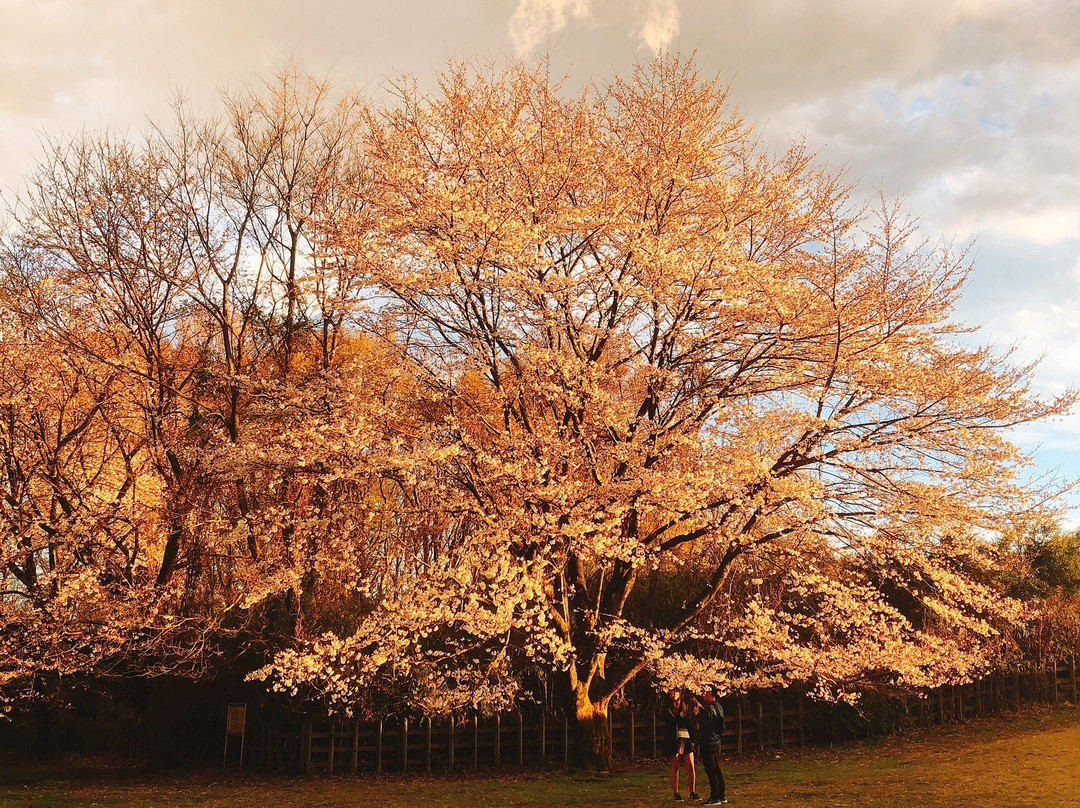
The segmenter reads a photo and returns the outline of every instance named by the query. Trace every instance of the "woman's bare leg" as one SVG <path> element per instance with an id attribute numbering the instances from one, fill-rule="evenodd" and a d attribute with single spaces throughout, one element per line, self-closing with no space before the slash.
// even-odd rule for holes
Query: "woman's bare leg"
<path id="1" fill-rule="evenodd" d="M 690 752 L 685 755 L 686 766 L 688 774 L 688 783 L 690 793 L 696 793 L 696 769 L 694 756 L 694 752 Z"/>
<path id="2" fill-rule="evenodd" d="M 681 760 L 680 761 L 681 756 L 677 755 L 671 757 L 671 765 L 670 780 L 673 793 L 679 793 L 679 772 Z"/>

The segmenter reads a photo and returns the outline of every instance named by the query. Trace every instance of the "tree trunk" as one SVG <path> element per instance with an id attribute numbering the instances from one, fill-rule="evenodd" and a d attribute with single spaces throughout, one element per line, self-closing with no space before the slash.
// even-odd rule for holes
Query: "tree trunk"
<path id="1" fill-rule="evenodd" d="M 610 740 L 608 711 L 609 699 L 605 698 L 595 701 L 591 700 L 584 688 L 580 688 L 576 695 L 575 713 L 577 728 L 578 747 L 576 756 L 583 765 L 595 766 L 597 772 L 610 772 L 612 752 Z"/>

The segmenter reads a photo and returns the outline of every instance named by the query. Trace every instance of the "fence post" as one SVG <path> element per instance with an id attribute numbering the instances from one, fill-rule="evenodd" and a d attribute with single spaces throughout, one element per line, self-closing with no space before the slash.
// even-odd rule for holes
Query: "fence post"
<path id="1" fill-rule="evenodd" d="M 518 746 L 517 750 L 518 754 L 518 767 L 524 767 L 524 755 L 523 751 L 524 747 L 524 738 L 523 713 L 519 708 L 518 713 Z"/>
<path id="2" fill-rule="evenodd" d="M 352 759 L 349 764 L 349 771 L 355 775 L 356 771 L 356 759 L 360 754 L 360 718 L 353 717 L 352 722 Z"/>
<path id="3" fill-rule="evenodd" d="M 982 715 L 983 711 L 982 698 L 982 678 L 975 681 L 975 694 L 976 702 L 975 707 L 976 715 Z"/>
<path id="4" fill-rule="evenodd" d="M 453 771 L 455 763 L 455 750 L 454 746 L 455 724 L 454 717 L 451 713 L 449 717 L 448 750 L 448 771 Z"/>
<path id="5" fill-rule="evenodd" d="M 407 772 L 408 766 L 408 717 L 403 715 L 401 729 L 401 764 L 403 772 Z"/>
<path id="6" fill-rule="evenodd" d="M 569 734 L 568 727 L 569 723 L 568 716 L 564 714 L 563 731 L 563 761 L 564 765 L 568 765 L 569 761 Z"/>
<path id="7" fill-rule="evenodd" d="M 798 712 L 799 734 L 799 742 L 800 748 L 805 747 L 805 718 L 804 714 L 805 710 L 804 702 L 805 702 L 804 696 L 800 693 L 798 700 Z"/>
<path id="8" fill-rule="evenodd" d="M 472 767 L 474 770 L 478 768 L 478 717 L 476 713 L 473 714 L 473 726 Z"/>
<path id="9" fill-rule="evenodd" d="M 330 722 L 328 744 L 327 770 L 329 774 L 334 774 L 334 765 L 336 738 L 336 720 L 331 718 Z"/>
<path id="10" fill-rule="evenodd" d="M 763 706 L 762 702 L 759 697 L 757 704 L 757 717 L 758 741 L 759 751 L 763 751 L 765 747 L 765 732 Z"/>
<path id="11" fill-rule="evenodd" d="M 376 742 L 376 773 L 380 774 L 382 770 L 383 735 L 384 723 L 384 719 L 380 717 L 377 725 Z"/>
<path id="12" fill-rule="evenodd" d="M 741 757 L 743 754 L 743 732 L 742 709 L 742 701 L 740 699 L 736 701 L 736 721 L 737 725 L 736 729 L 737 747 L 737 755 Z"/>
<path id="13" fill-rule="evenodd" d="M 781 751 L 784 749 L 784 731 L 785 727 L 784 720 L 784 705 L 782 695 L 781 695 L 778 703 L 779 723 L 779 747 Z"/>
<path id="14" fill-rule="evenodd" d="M 1073 704 L 1075 705 L 1078 701 L 1077 686 L 1076 661 L 1075 655 L 1070 658 L 1070 678 Z"/>
<path id="15" fill-rule="evenodd" d="M 301 743 L 304 765 L 305 774 L 310 774 L 311 770 L 311 723 L 310 719 L 303 719 L 301 734 Z"/>
<path id="16" fill-rule="evenodd" d="M 636 756 L 635 741 L 635 715 L 633 705 L 630 705 L 628 710 L 629 724 L 629 756 L 632 761 Z"/>
<path id="17" fill-rule="evenodd" d="M 495 764 L 497 766 L 501 765 L 501 713 L 496 713 L 495 718 L 495 746 L 494 748 Z"/>
<path id="18" fill-rule="evenodd" d="M 431 772 L 431 759 L 432 737 L 432 719 L 430 715 L 426 717 L 425 740 L 425 771 L 429 773 Z"/>
<path id="19" fill-rule="evenodd" d="M 1053 682 L 1053 701 L 1056 706 L 1059 702 L 1058 670 L 1058 663 L 1055 661 L 1051 668 L 1051 674 Z"/>
<path id="20" fill-rule="evenodd" d="M 650 712 L 650 733 L 651 755 L 655 759 L 658 755 L 656 732 L 656 711 L 654 707 Z"/>
<path id="21" fill-rule="evenodd" d="M 540 724 L 540 759 L 543 761 L 547 759 L 546 718 L 547 711 L 545 704 L 545 709 L 541 711 Z"/>

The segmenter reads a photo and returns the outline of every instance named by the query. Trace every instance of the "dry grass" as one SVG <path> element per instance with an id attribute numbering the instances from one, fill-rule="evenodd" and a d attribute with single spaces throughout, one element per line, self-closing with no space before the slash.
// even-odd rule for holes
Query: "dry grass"
<path id="1" fill-rule="evenodd" d="M 788 806 L 803 808 L 938 806 L 945 808 L 1053 808 L 1080 805 L 1080 707 L 1063 707 L 1006 718 L 982 719 L 967 724 L 871 743 L 742 762 L 724 767 L 734 805 L 749 807 Z M 227 777 L 212 773 L 152 776 L 132 769 L 109 768 L 86 760 L 50 766 L 18 764 L 10 760 L 0 762 L 0 806 L 18 808 L 146 807 L 275 808 L 295 805 L 322 808 L 483 808 L 487 806 L 654 806 L 671 804 L 663 766 L 634 767 L 608 777 L 577 774 L 538 774 L 451 778 L 280 778 L 259 776 Z"/>

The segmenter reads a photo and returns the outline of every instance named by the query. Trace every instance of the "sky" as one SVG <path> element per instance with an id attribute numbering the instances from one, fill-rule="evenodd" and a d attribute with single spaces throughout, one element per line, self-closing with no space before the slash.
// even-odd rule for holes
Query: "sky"
<path id="1" fill-rule="evenodd" d="M 430 80 L 448 57 L 511 58 L 549 52 L 555 67 L 576 82 L 624 71 L 660 50 L 696 51 L 699 67 L 730 84 L 730 99 L 768 142 L 782 148 L 792 137 L 804 137 L 825 163 L 845 170 L 861 192 L 901 196 L 931 238 L 973 240 L 978 265 L 958 310 L 959 320 L 980 327 L 980 339 L 1016 349 L 1018 359 L 1041 359 L 1036 389 L 1051 394 L 1080 384 L 1080 29 L 1080 0 L 396 0 L 307 0 L 302 6 L 293 0 L 0 0 L 0 190 L 10 200 L 39 152 L 42 138 L 108 127 L 137 136 L 148 120 L 167 120 L 170 100 L 178 91 L 209 113 L 223 89 L 258 83 L 292 60 L 308 72 L 371 91 L 403 71 Z M 1080 412 L 1057 422 L 1024 428 L 1014 438 L 1036 458 L 1035 471 L 1080 478 Z M 1080 525 L 1080 494 L 1067 500 L 1066 522 Z"/>

